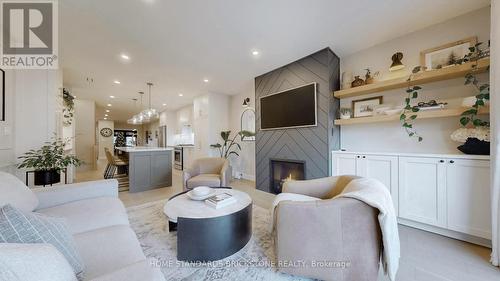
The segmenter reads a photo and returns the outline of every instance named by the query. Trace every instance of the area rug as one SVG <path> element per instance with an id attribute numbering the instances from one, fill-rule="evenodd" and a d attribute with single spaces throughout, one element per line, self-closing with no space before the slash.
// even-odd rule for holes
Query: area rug
<path id="1" fill-rule="evenodd" d="M 166 200 L 162 200 L 132 207 L 127 209 L 131 225 L 137 235 L 146 256 L 152 260 L 156 266 L 160 267 L 167 280 L 266 280 L 310 280 L 277 272 L 273 265 L 274 255 L 271 238 L 268 228 L 270 216 L 267 210 L 253 204 L 252 238 L 244 248 L 237 253 L 220 261 L 208 264 L 196 264 L 179 262 L 176 258 L 176 232 L 169 232 L 166 218 L 162 211 Z"/>

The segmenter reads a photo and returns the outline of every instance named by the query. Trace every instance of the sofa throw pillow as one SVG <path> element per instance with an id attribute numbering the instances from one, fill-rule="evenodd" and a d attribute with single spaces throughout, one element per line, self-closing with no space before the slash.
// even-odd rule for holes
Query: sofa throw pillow
<path id="1" fill-rule="evenodd" d="M 82 260 L 76 249 L 73 238 L 68 230 L 65 220 L 61 218 L 57 218 L 35 213 L 25 213 L 8 204 L 4 206 L 0 209 L 0 243 L 45 243 L 52 244 L 58 251 L 62 253 L 72 267 L 79 280 L 83 277 L 84 267 Z"/>
<path id="2" fill-rule="evenodd" d="M 0 280 L 17 281 L 75 281 L 77 280 L 73 269 L 63 255 L 51 244 L 28 244 L 6 243 L 0 243 Z"/>
<path id="3" fill-rule="evenodd" d="M 5 172 L 0 172 L 0 207 L 1 207 L 7 204 L 10 204 L 21 210 L 25 212 L 31 212 L 36 209 L 39 204 L 38 198 L 37 197 L 32 190 L 29 189 L 20 179 L 13 175 Z"/>

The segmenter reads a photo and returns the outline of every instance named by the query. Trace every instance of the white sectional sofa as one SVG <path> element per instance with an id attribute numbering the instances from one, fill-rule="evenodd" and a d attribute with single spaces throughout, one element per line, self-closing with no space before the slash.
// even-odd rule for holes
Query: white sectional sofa
<path id="1" fill-rule="evenodd" d="M 118 184 L 116 180 L 104 180 L 42 188 L 30 189 L 16 177 L 8 173 L 0 172 L 0 207 L 9 204 L 26 212 L 37 212 L 52 216 L 66 218 L 69 230 L 74 238 L 77 248 L 85 266 L 84 280 L 115 281 L 127 280 L 134 281 L 161 281 L 165 280 L 160 270 L 151 266 L 143 253 L 135 233 L 130 227 L 126 211 L 122 203 L 118 198 Z M 11 250 L 12 245 L 0 243 L 0 252 L 3 248 Z M 32 253 L 40 252 L 40 245 L 32 244 L 37 247 Z"/>

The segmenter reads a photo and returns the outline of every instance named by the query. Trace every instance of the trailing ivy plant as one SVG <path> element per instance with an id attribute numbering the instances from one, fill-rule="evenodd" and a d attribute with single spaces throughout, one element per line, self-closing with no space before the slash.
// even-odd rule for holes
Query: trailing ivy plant
<path id="1" fill-rule="evenodd" d="M 70 126 L 72 123 L 74 115 L 74 96 L 72 96 L 70 92 L 65 88 L 63 88 L 63 96 L 62 94 L 64 107 L 63 110 L 63 125 L 66 126 Z"/>
<path id="2" fill-rule="evenodd" d="M 478 60 L 486 56 L 485 52 L 479 47 L 483 44 L 480 42 L 469 48 L 469 53 L 456 63 L 460 64 L 468 62 L 472 62 L 471 71 L 465 75 L 465 85 L 472 85 L 477 89 L 478 93 L 476 96 L 476 100 L 472 108 L 465 111 L 461 114 L 460 124 L 465 127 L 470 124 L 474 127 L 489 127 L 490 123 L 481 119 L 477 117 L 480 107 L 484 107 L 487 101 L 489 101 L 490 95 L 490 87 L 489 83 L 480 84 L 480 83 L 476 75 L 478 71 Z"/>
<path id="3" fill-rule="evenodd" d="M 416 85 L 412 87 L 411 83 L 413 76 L 421 70 L 421 66 L 417 66 L 412 70 L 412 74 L 408 77 L 407 82 L 408 82 L 408 86 L 406 90 L 407 97 L 405 98 L 405 102 L 403 110 L 400 116 L 400 121 L 402 126 L 405 130 L 409 137 L 414 137 L 420 142 L 424 139 L 419 135 L 414 127 L 413 121 L 417 118 L 416 113 L 420 110 L 418 106 L 412 106 L 411 101 L 418 98 L 418 93 L 422 88 Z"/>

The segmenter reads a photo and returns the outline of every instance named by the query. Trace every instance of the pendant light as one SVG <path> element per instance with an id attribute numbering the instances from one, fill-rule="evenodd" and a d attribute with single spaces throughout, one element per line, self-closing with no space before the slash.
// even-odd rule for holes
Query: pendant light
<path id="1" fill-rule="evenodd" d="M 150 119 L 155 119 L 159 118 L 159 115 L 156 109 L 152 108 L 151 99 L 151 89 L 154 83 L 148 82 L 147 85 L 149 89 L 149 108 L 141 112 L 144 116 L 144 117 L 148 119 L 148 123 Z"/>
<path id="2" fill-rule="evenodd" d="M 141 125 L 142 123 L 143 122 L 139 120 L 139 118 L 138 114 L 134 115 L 133 114 L 132 118 L 128 119 L 127 122 L 129 124 L 137 125 Z M 137 98 L 133 98 L 132 100 L 134 101 L 134 110 L 137 110 Z"/>

